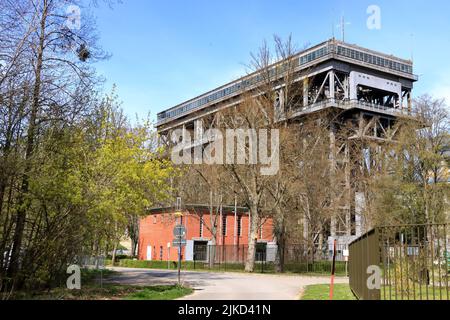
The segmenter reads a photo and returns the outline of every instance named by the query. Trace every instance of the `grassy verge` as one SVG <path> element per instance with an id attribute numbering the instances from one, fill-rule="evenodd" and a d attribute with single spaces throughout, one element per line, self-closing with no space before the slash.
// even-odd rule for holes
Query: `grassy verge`
<path id="1" fill-rule="evenodd" d="M 162 286 L 144 287 L 137 291 L 126 296 L 125 299 L 130 300 L 171 300 L 179 298 L 192 293 L 193 291 L 192 289 L 175 285 L 171 286 Z"/>
<path id="2" fill-rule="evenodd" d="M 313 285 L 307 286 L 300 300 L 329 300 L 329 294 L 330 286 L 326 284 L 322 284 L 320 285 Z M 334 287 L 333 300 L 356 300 L 355 296 L 352 293 L 348 284 L 335 284 Z"/>
<path id="3" fill-rule="evenodd" d="M 414 284 L 412 286 L 410 283 L 408 288 L 404 283 L 402 288 L 398 283 L 396 289 L 395 286 L 389 287 L 382 286 L 380 293 L 382 300 L 450 300 L 450 292 L 447 296 L 447 290 L 445 285 L 440 286 L 430 286 Z"/>

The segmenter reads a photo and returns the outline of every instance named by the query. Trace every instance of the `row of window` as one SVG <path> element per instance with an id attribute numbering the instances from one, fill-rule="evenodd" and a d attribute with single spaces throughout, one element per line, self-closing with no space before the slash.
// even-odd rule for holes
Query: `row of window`
<path id="1" fill-rule="evenodd" d="M 328 54 L 329 52 L 329 48 L 328 46 L 324 46 L 312 52 L 302 56 L 299 58 L 300 64 L 301 65 L 303 65 L 312 61 L 320 58 Z"/>
<path id="2" fill-rule="evenodd" d="M 175 109 L 163 112 L 158 114 L 158 121 L 178 116 L 196 108 L 204 105 L 210 102 L 218 100 L 222 98 L 233 94 L 240 90 L 253 85 L 263 80 L 263 75 L 259 74 L 241 81 L 213 93 L 207 96 L 183 105 Z M 302 65 L 329 54 L 329 50 L 328 46 L 324 46 L 310 53 L 304 55 L 294 61 L 294 66 L 298 65 L 299 62 Z M 272 78 L 277 74 L 281 74 L 288 69 L 288 63 L 283 64 L 269 70 L 269 77 Z"/>
<path id="3" fill-rule="evenodd" d="M 337 45 L 337 51 L 333 45 L 325 45 L 315 50 L 300 56 L 298 60 L 296 60 L 296 64 L 304 65 L 310 62 L 325 56 L 331 52 L 335 52 L 339 55 L 349 58 L 375 65 L 388 68 L 394 70 L 412 74 L 413 70 L 411 65 L 401 63 L 357 50 Z M 224 88 L 209 95 L 183 105 L 175 109 L 159 113 L 157 119 L 160 121 L 178 116 L 198 107 L 205 105 L 211 102 L 233 94 L 242 89 L 262 81 L 263 77 L 260 73 L 252 77 L 233 84 L 231 86 Z M 269 77 L 273 77 L 277 73 L 283 73 L 288 68 L 286 63 L 277 67 L 270 69 L 269 73 Z"/>
<path id="4" fill-rule="evenodd" d="M 224 236 L 226 236 L 227 230 L 227 216 L 223 214 L 222 219 L 222 224 L 221 228 L 223 237 Z M 204 230 L 204 221 L 203 217 L 204 216 L 200 217 L 199 232 L 199 236 L 203 238 Z M 237 221 L 237 232 L 238 236 L 241 236 L 242 234 L 241 226 L 242 222 L 242 216 L 238 216 Z M 162 223 L 167 222 L 171 222 L 173 218 L 169 215 L 162 215 L 161 214 L 160 219 Z M 153 215 L 153 224 L 156 224 L 157 222 L 158 215 Z M 181 219 L 180 223 L 182 224 L 184 223 L 183 218 L 182 216 Z"/>
<path id="5" fill-rule="evenodd" d="M 413 72 L 412 66 L 405 64 L 393 61 L 394 60 L 387 59 L 377 56 L 366 53 L 356 50 L 340 46 L 337 46 L 337 54 L 353 59 L 361 61 L 378 66 L 385 67 L 390 69 L 407 73 L 412 74 Z"/>
<path id="6" fill-rule="evenodd" d="M 241 90 L 248 87 L 260 82 L 264 79 L 264 75 L 258 74 L 250 78 L 245 79 L 230 86 L 222 89 L 211 94 L 183 105 L 175 109 L 159 113 L 157 117 L 158 121 L 161 121 L 166 119 L 175 117 L 197 108 L 201 106 L 205 105 L 213 101 L 219 100 L 224 97 L 232 95 Z M 281 74 L 285 72 L 288 68 L 288 64 L 286 63 L 271 69 L 270 68 L 268 77 L 272 78 L 277 74 Z M 294 62 L 296 66 L 298 64 Z"/>
<path id="7" fill-rule="evenodd" d="M 222 236 L 226 236 L 227 234 L 227 217 L 228 216 L 224 215 L 222 217 L 222 223 L 221 228 L 222 232 Z M 242 236 L 242 216 L 238 216 L 237 219 L 237 234 L 238 236 Z M 204 221 L 203 217 L 200 217 L 199 236 L 202 237 L 204 236 Z"/>
<path id="8" fill-rule="evenodd" d="M 161 223 L 170 223 L 174 222 L 175 218 L 173 215 L 167 214 L 158 215 L 154 214 L 156 215 L 152 215 L 153 224 L 155 224 L 158 222 L 158 218 L 159 219 Z"/>

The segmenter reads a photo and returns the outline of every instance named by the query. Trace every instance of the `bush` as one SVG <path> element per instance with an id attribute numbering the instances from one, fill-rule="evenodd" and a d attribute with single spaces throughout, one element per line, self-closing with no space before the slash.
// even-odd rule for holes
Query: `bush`
<path id="1" fill-rule="evenodd" d="M 167 261 L 155 261 L 139 260 L 123 259 L 119 261 L 118 266 L 122 267 L 137 268 L 146 268 L 163 269 L 167 269 L 167 265 L 168 265 Z M 173 262 L 169 262 L 171 263 L 169 264 L 171 269 L 175 267 L 173 267 Z"/>
<path id="2" fill-rule="evenodd" d="M 133 257 L 128 255 L 116 255 L 115 258 L 116 262 L 118 260 L 129 259 L 133 259 Z M 108 255 L 107 258 L 107 259 L 111 260 L 112 259 L 112 255 Z"/>
<path id="3" fill-rule="evenodd" d="M 285 264 L 285 271 L 289 272 L 298 273 L 310 273 L 327 274 L 331 274 L 332 266 L 332 261 L 317 261 L 313 263 L 305 263 L 307 262 L 299 263 L 289 263 Z M 341 261 L 336 261 L 335 266 L 335 275 L 345 275 L 345 262 Z"/>

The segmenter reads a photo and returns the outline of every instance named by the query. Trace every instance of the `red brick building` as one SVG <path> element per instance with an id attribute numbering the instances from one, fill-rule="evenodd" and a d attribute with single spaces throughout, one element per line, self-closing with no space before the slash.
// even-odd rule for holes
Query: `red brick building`
<path id="1" fill-rule="evenodd" d="M 149 215 L 140 221 L 138 253 L 139 260 L 160 260 L 165 261 L 170 260 L 175 262 L 178 258 L 178 248 L 174 248 L 172 242 L 174 238 L 173 232 L 174 226 L 180 223 L 186 227 L 186 245 L 182 250 L 182 259 L 186 261 L 190 261 L 194 259 L 194 252 L 197 252 L 199 247 L 205 247 L 211 244 L 212 235 L 211 230 L 212 221 L 208 205 L 186 205 L 183 211 L 183 217 L 176 217 L 174 207 L 151 209 Z M 224 206 L 219 214 L 213 216 L 217 216 L 217 220 L 216 245 L 229 247 L 236 246 L 247 246 L 249 237 L 249 212 L 247 208 L 237 207 L 236 214 L 234 212 L 234 207 L 228 206 Z M 271 219 L 263 219 L 259 229 L 257 241 L 260 246 L 274 246 L 273 237 L 273 224 Z M 217 212 L 217 208 L 214 208 L 214 212 Z"/>

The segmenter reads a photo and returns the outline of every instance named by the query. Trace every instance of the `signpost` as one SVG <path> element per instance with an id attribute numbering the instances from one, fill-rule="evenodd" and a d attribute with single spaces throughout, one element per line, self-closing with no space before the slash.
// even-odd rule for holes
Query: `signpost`
<path id="1" fill-rule="evenodd" d="M 333 300 L 334 281 L 335 275 L 335 270 L 336 252 L 336 239 L 334 239 L 333 246 L 333 252 L 332 269 L 331 276 L 330 293 L 330 300 Z"/>
<path id="2" fill-rule="evenodd" d="M 185 227 L 182 225 L 176 225 L 173 230 L 174 238 L 172 242 L 173 247 L 178 247 L 178 284 L 181 285 L 181 251 L 182 247 L 186 245 L 186 241 L 185 237 L 186 231 Z"/>
<path id="3" fill-rule="evenodd" d="M 178 247 L 178 285 L 181 285 L 181 252 L 182 246 L 186 246 L 186 241 L 185 237 L 186 233 L 186 229 L 182 224 L 182 218 L 183 214 L 181 210 L 181 197 L 177 197 L 175 217 L 179 217 L 179 224 L 176 225 L 173 230 L 174 237 L 173 244 L 174 247 Z"/>

